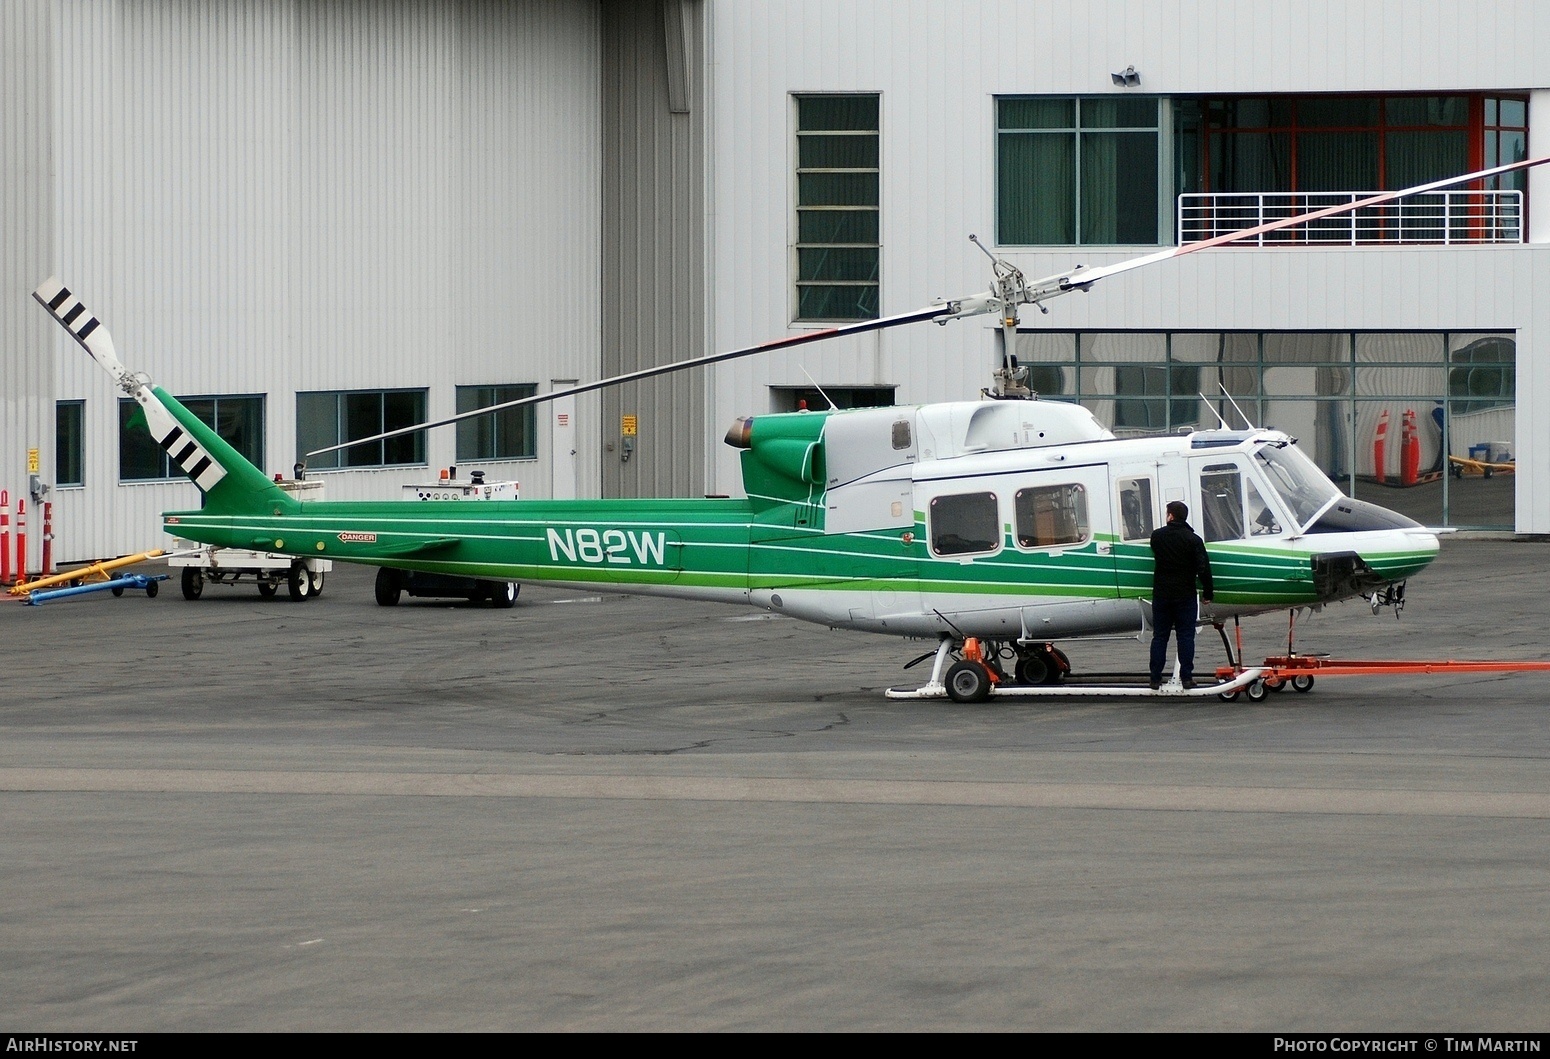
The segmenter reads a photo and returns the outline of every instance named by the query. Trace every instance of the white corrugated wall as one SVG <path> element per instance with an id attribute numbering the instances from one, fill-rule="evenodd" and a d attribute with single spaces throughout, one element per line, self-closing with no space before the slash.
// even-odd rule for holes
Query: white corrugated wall
<path id="1" fill-rule="evenodd" d="M 599 21 L 596 5 L 574 0 L 361 0 L 55 0 L 57 248 L 48 268 L 59 272 L 111 329 L 123 360 L 177 394 L 267 394 L 267 470 L 288 472 L 295 457 L 295 392 L 314 389 L 429 387 L 431 416 L 452 413 L 455 387 L 595 377 L 601 350 L 594 300 L 600 250 Z M 65 559 L 160 547 L 159 511 L 199 503 L 188 483 L 118 484 L 115 396 L 106 377 L 59 336 L 56 397 L 87 400 L 86 488 L 56 491 L 57 535 Z M 430 435 L 428 469 L 327 474 L 329 498 L 394 497 L 400 485 L 455 462 L 452 429 Z M 485 465 L 493 477 L 518 477 L 528 497 L 548 494 L 547 415 L 540 410 L 538 460 Z M 581 468 L 596 468 L 595 431 L 582 430 Z M 578 418 L 596 417 L 596 401 L 580 403 Z M 595 493 L 595 470 L 579 487 Z"/>
<path id="2" fill-rule="evenodd" d="M 712 4 L 710 55 L 713 82 L 713 346 L 728 349 L 791 333 L 789 297 L 794 153 L 791 92 L 881 92 L 882 164 L 882 312 L 886 315 L 985 289 L 990 279 L 985 259 L 966 237 L 995 231 L 995 96 L 1002 94 L 1104 94 L 1115 91 L 1109 73 L 1135 65 L 1145 94 L 1502 90 L 1542 89 L 1550 84 L 1550 3 L 1504 0 L 1459 5 L 1436 0 L 1258 2 L 1254 0 L 1073 0 L 1067 3 L 794 0 L 783 4 Z M 1518 529 L 1550 533 L 1550 435 L 1531 426 L 1550 403 L 1550 374 L 1537 364 L 1536 350 L 1550 339 L 1550 244 L 1507 248 L 1218 251 L 1164 264 L 1052 302 L 1047 318 L 1028 310 L 1024 325 L 1075 328 L 1514 329 L 1519 337 L 1518 415 Z M 987 384 L 995 350 L 984 318 L 940 327 L 921 326 L 754 358 L 716 369 L 712 433 L 739 414 L 768 411 L 768 385 L 806 385 L 805 371 L 832 385 L 892 383 L 905 403 L 971 397 Z M 1132 256 L 1134 251 L 1007 252 L 1030 277 Z M 713 489 L 737 491 L 736 453 L 717 445 Z M 1545 92 L 1531 99 L 1531 119 L 1542 130 L 1550 120 Z M 1540 174 L 1530 190 L 1550 204 L 1550 174 Z M 1531 154 L 1550 149 L 1541 131 L 1531 134 Z M 1539 210 L 1534 237 L 1545 231 L 1550 209 Z"/>

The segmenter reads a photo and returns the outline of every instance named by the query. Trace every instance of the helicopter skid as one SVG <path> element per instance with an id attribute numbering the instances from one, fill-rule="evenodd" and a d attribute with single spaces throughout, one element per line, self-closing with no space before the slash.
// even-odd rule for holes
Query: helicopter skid
<path id="1" fill-rule="evenodd" d="M 1034 685 L 998 684 L 991 689 L 989 698 L 1067 698 L 1076 697 L 1129 698 L 1205 698 L 1213 696 L 1233 696 L 1261 678 L 1267 670 L 1257 667 L 1243 670 L 1230 680 L 1218 683 L 1202 683 L 1187 689 L 1177 682 L 1168 682 L 1155 691 L 1145 684 L 1090 684 L 1068 683 Z M 886 696 L 891 699 L 949 699 L 945 684 L 934 682 L 916 688 L 900 687 L 887 689 Z"/>

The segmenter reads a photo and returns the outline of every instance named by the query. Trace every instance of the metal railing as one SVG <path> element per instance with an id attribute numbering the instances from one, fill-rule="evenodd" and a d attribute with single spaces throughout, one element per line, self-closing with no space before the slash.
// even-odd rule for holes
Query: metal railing
<path id="1" fill-rule="evenodd" d="M 1262 234 L 1245 240 L 1244 245 L 1482 244 L 1523 242 L 1522 192 L 1514 190 L 1440 191 L 1420 194 Z M 1180 244 L 1221 236 L 1300 214 L 1342 205 L 1373 196 L 1376 192 L 1187 193 L 1178 197 L 1178 229 Z"/>

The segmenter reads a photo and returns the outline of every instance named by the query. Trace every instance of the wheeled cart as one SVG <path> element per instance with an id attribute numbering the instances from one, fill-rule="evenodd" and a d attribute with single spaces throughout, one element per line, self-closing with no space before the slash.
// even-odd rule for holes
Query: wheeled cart
<path id="1" fill-rule="evenodd" d="M 253 584 L 262 599 L 272 599 L 284 587 L 292 601 L 303 602 L 322 595 L 326 574 L 332 570 L 332 561 L 320 558 L 299 558 L 276 553 L 203 545 L 179 539 L 174 544 L 183 554 L 168 555 L 168 567 L 181 568 L 180 583 L 184 598 L 190 601 L 199 600 L 208 584 L 230 585 Z M 323 482 L 311 480 L 286 480 L 277 478 L 274 484 L 304 503 L 323 500 Z"/>

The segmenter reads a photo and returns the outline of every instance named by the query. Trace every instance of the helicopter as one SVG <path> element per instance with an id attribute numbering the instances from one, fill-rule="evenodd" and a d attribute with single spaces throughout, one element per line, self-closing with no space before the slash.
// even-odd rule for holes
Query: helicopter
<path id="1" fill-rule="evenodd" d="M 827 626 L 936 641 L 931 678 L 919 688 L 890 689 L 889 696 L 976 702 L 997 695 L 1064 693 L 1263 696 L 1267 670 L 1238 665 L 1217 684 L 1076 688 L 1060 640 L 1143 632 L 1149 623 L 1152 558 L 1148 541 L 1168 501 L 1181 500 L 1196 512 L 1216 576 L 1211 624 L 1274 611 L 1304 609 L 1359 596 L 1379 605 L 1403 606 L 1404 584 L 1437 556 L 1439 534 L 1400 514 L 1342 494 L 1289 435 L 1275 430 L 1218 428 L 1160 437 L 1118 438 L 1081 405 L 1036 398 L 1010 352 L 1021 305 L 1036 305 L 1127 271 L 1309 221 L 1548 162 L 1542 157 L 1377 195 L 1095 268 L 1077 268 L 1032 282 L 993 253 L 990 290 L 916 310 L 649 368 L 307 453 L 307 457 L 508 408 L 791 346 L 892 327 L 999 313 L 1002 362 L 982 400 L 881 408 L 809 410 L 739 418 L 725 438 L 739 452 L 745 497 L 454 502 L 302 502 L 283 490 L 165 390 L 120 363 L 108 330 L 57 277 L 42 283 L 33 296 L 142 409 L 151 434 L 204 494 L 201 509 L 163 513 L 167 533 L 204 544 L 292 555 L 291 598 L 309 598 L 305 557 L 496 581 L 530 582 L 740 604 Z M 1291 686 L 1306 691 L 1313 678 L 1298 674 Z"/>

